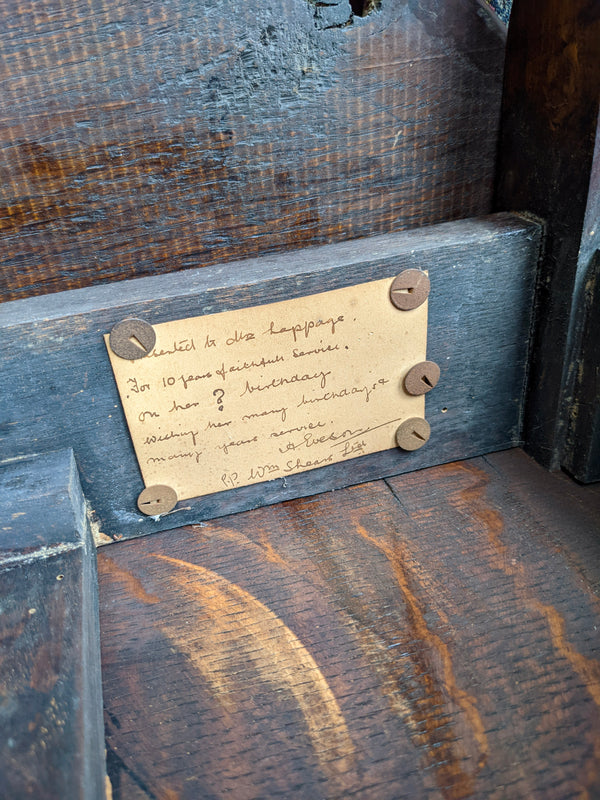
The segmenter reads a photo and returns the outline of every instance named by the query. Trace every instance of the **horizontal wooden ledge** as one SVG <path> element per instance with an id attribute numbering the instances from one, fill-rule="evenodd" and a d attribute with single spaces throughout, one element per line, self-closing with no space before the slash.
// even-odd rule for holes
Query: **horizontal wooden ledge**
<path id="1" fill-rule="evenodd" d="M 0 400 L 4 429 L 4 454 L 10 459 L 72 446 L 84 489 L 105 540 L 134 537 L 239 511 L 518 445 L 521 440 L 521 410 L 527 370 L 530 323 L 541 227 L 520 215 L 501 215 L 441 224 L 418 230 L 317 247 L 281 255 L 17 301 L 0 306 L 0 350 L 9 391 Z M 440 383 L 427 399 L 426 416 L 433 432 L 427 446 L 410 454 L 393 449 L 268 482 L 217 493 L 179 504 L 172 513 L 156 519 L 140 515 L 135 504 L 143 486 L 102 337 L 124 317 L 141 317 L 151 324 L 271 303 L 395 276 L 407 267 L 429 271 L 431 282 L 427 357 L 441 367 Z"/>
<path id="2" fill-rule="evenodd" d="M 415 258 L 437 252 L 441 246 L 464 247 L 491 241 L 502 234 L 519 236 L 525 228 L 536 238 L 540 233 L 530 219 L 517 214 L 499 213 L 482 217 L 448 222 L 416 229 L 357 239 L 329 245 L 313 246 L 284 253 L 233 261 L 223 264 L 184 270 L 179 272 L 114 282 L 96 286 L 42 295 L 0 304 L 0 329 L 36 322 L 46 322 L 76 315 L 81 316 L 153 301 L 188 303 L 191 296 L 262 286 L 267 278 L 273 280 L 304 276 L 305 280 L 313 274 L 322 277 L 328 270 L 352 268 L 358 264 L 375 265 L 401 254 L 405 257 L 409 254 Z M 242 307 L 247 303 L 246 297 L 216 295 L 216 312 Z M 304 286 L 286 283 L 284 288 L 294 297 L 307 293 Z M 345 285 L 342 278 L 336 274 L 336 288 Z M 356 275 L 353 270 L 350 282 Z"/>

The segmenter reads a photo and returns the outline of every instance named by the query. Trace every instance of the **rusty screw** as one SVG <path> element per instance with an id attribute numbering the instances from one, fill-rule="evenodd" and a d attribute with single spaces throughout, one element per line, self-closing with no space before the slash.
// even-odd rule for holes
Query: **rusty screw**
<path id="1" fill-rule="evenodd" d="M 172 510 L 175 506 L 178 500 L 176 492 L 171 487 L 164 485 L 154 485 L 144 489 L 140 494 L 137 501 L 138 509 L 145 515 L 152 516 L 164 514 Z"/>
<path id="2" fill-rule="evenodd" d="M 408 419 L 401 423 L 396 432 L 396 441 L 398 446 L 402 449 L 408 451 L 416 450 L 426 444 L 430 437 L 430 427 L 428 422 L 422 418 L 415 417 Z"/>
<path id="3" fill-rule="evenodd" d="M 407 269 L 400 273 L 394 280 L 390 288 L 390 298 L 393 305 L 397 308 L 404 311 L 415 309 L 421 305 L 428 298 L 430 290 L 430 282 L 428 276 L 420 270 L 416 269 Z"/>
<path id="4" fill-rule="evenodd" d="M 406 375 L 404 381 L 404 387 L 406 392 L 410 395 L 416 396 L 425 394 L 430 391 L 437 385 L 440 375 L 440 368 L 435 362 L 429 361 L 424 361 L 413 366 Z"/>
<path id="5" fill-rule="evenodd" d="M 121 358 L 129 360 L 136 360 L 147 356 L 155 346 L 156 336 L 154 328 L 148 323 L 140 319 L 130 318 L 122 321 L 114 326 L 110 333 L 109 342 L 112 351 Z"/>

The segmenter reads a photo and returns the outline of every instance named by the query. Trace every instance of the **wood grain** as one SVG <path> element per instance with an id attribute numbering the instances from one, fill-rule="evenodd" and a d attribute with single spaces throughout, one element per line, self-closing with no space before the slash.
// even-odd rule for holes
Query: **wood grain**
<path id="1" fill-rule="evenodd" d="M 589 266 L 585 274 L 585 284 L 578 298 L 578 306 L 575 311 L 578 336 L 572 350 L 571 375 L 566 442 L 562 456 L 562 466 L 575 478 L 585 483 L 600 481 L 600 313 L 600 250 L 597 250 L 589 262 Z M 600 157 L 598 163 L 598 187 L 597 204 L 600 212 Z M 598 151 L 600 156 L 600 135 L 598 141 Z M 600 218 L 600 213 L 596 217 L 596 224 Z"/>
<path id="2" fill-rule="evenodd" d="M 3 466 L 0 470 L 0 609 L 0 764 L 0 799 L 11 800 L 18 798 L 105 800 L 105 760 L 103 734 L 96 556 L 72 452 L 65 450 Z"/>
<path id="3" fill-rule="evenodd" d="M 600 125 L 596 125 L 595 144 L 579 257 L 578 277 L 572 313 L 567 388 L 568 402 L 566 402 L 567 430 L 562 465 L 580 481 L 589 482 L 600 480 L 600 346 L 600 332 L 598 325 L 600 300 Z"/>
<path id="4" fill-rule="evenodd" d="M 315 798 L 501 798 L 553 800 L 596 796 L 600 788 L 600 606 L 596 589 L 600 575 L 600 492 L 547 473 L 519 451 L 511 451 L 313 497 L 101 549 L 99 553 L 104 689 L 110 771 L 115 798 Z"/>
<path id="5" fill-rule="evenodd" d="M 0 396 L 0 412 L 3 458 L 21 456 L 71 445 L 76 455 L 83 487 L 103 533 L 111 538 L 137 536 L 266 504 L 519 444 L 522 402 L 528 355 L 528 339 L 541 228 L 521 217 L 498 215 L 328 246 L 166 276 L 141 279 L 118 286 L 101 286 L 7 303 L 0 306 L 0 354 L 9 391 Z M 394 449 L 282 479 L 214 494 L 189 502 L 180 503 L 171 516 L 142 518 L 135 505 L 143 486 L 102 337 L 125 317 L 141 317 L 151 324 L 267 303 L 391 277 L 406 268 L 428 269 L 433 287 L 429 300 L 428 357 L 440 365 L 443 377 L 426 402 L 426 413 L 434 434 L 427 447 L 409 454 Z"/>
<path id="6" fill-rule="evenodd" d="M 0 233 L 3 249 L 1 300 L 170 271 L 488 213 L 491 203 L 505 35 L 491 12 L 473 0 L 368 3 L 373 13 L 354 15 L 349 2 L 316 3 L 305 0 L 250 0 L 235 7 L 221 0 L 127 3 L 120 0 L 39 1 L 11 0 L 0 11 L 3 34 L 0 41 Z"/>
<path id="7" fill-rule="evenodd" d="M 600 97 L 600 7 L 595 0 L 514 0 L 507 42 L 496 208 L 531 212 L 546 220 L 545 247 L 540 272 L 528 394 L 524 420 L 524 437 L 529 452 L 544 465 L 557 469 L 561 463 L 576 463 L 575 447 L 588 448 L 582 422 L 588 415 L 584 388 L 580 405 L 576 397 L 580 369 L 594 371 L 594 353 L 587 353 L 588 368 L 583 366 L 586 285 L 590 279 L 591 258 L 600 245 L 600 166 L 598 120 Z M 569 423 L 581 426 L 569 445 L 570 453 L 563 452 Z M 595 425 L 590 417 L 588 427 Z"/>

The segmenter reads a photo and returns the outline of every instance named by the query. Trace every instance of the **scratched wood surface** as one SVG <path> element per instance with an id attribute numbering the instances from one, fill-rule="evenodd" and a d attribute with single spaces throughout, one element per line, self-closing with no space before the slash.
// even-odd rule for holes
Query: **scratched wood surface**
<path id="1" fill-rule="evenodd" d="M 299 500 L 99 549 L 104 692 L 109 770 L 115 799 L 277 798 L 460 799 L 562 800 L 600 796 L 600 488 L 578 486 L 564 475 L 548 474 L 518 449 Z"/>
<path id="2" fill-rule="evenodd" d="M 1 300 L 158 273 L 483 214 L 490 212 L 499 117 L 505 33 L 491 11 L 476 0 L 418 0 L 408 3 L 332 0 L 248 0 L 234 5 L 224 0 L 150 0 L 141 4 L 112 0 L 9 0 L 0 6 L 0 240 L 2 244 Z"/>

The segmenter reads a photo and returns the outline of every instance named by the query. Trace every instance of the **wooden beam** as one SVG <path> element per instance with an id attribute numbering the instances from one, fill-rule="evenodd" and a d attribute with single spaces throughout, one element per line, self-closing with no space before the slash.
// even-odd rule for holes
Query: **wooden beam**
<path id="1" fill-rule="evenodd" d="M 499 215 L 333 245 L 210 268 L 12 302 L 0 305 L 0 349 L 6 380 L 11 389 L 0 397 L 0 413 L 5 422 L 3 448 L 7 457 L 23 457 L 35 449 L 50 450 L 69 445 L 75 450 L 84 491 L 106 537 L 128 538 L 237 511 L 512 446 L 521 442 L 521 413 L 540 232 L 539 226 L 518 216 Z M 395 448 L 276 480 L 220 492 L 177 504 L 175 516 L 143 517 L 137 508 L 137 497 L 144 488 L 102 336 L 125 317 L 141 317 L 151 324 L 268 303 L 396 276 L 404 268 L 428 269 L 433 289 L 429 298 L 428 357 L 442 368 L 441 380 L 426 404 L 426 415 L 433 432 L 428 446 L 409 454 Z"/>
<path id="2" fill-rule="evenodd" d="M 2 82 L 2 119 L 0 123 L 0 231 L 3 241 L 0 301 L 229 261 L 489 213 L 491 209 L 505 35 L 491 12 L 472 0 L 365 3 L 359 17 L 347 0 L 247 0 L 235 6 L 207 0 L 166 5 L 160 0 L 126 6 L 116 0 L 57 3 L 47 0 L 0 3 L 0 75 Z"/>
<path id="3" fill-rule="evenodd" d="M 595 151 L 579 260 L 579 272 L 572 312 L 569 363 L 564 405 L 568 426 L 562 464 L 576 479 L 585 482 L 600 481 L 600 123 L 596 131 Z"/>
<path id="4" fill-rule="evenodd" d="M 0 469 L 0 593 L 2 609 L 0 616 L 0 750 L 1 796 L 7 798 L 35 797 L 45 800 L 102 800 L 105 796 L 105 764 L 102 707 L 96 556 L 72 451 L 64 450 L 3 465 Z"/>
<path id="5" fill-rule="evenodd" d="M 598 187 L 592 180 L 600 94 L 600 5 L 594 0 L 514 0 L 507 43 L 496 209 L 528 211 L 546 220 L 545 250 L 537 290 L 536 318 L 524 421 L 524 437 L 528 451 L 545 466 L 555 468 L 560 465 L 569 420 L 575 361 L 579 358 L 578 351 L 584 316 L 576 310 L 582 300 L 591 257 L 600 244 L 600 227 L 597 223 Z"/>

